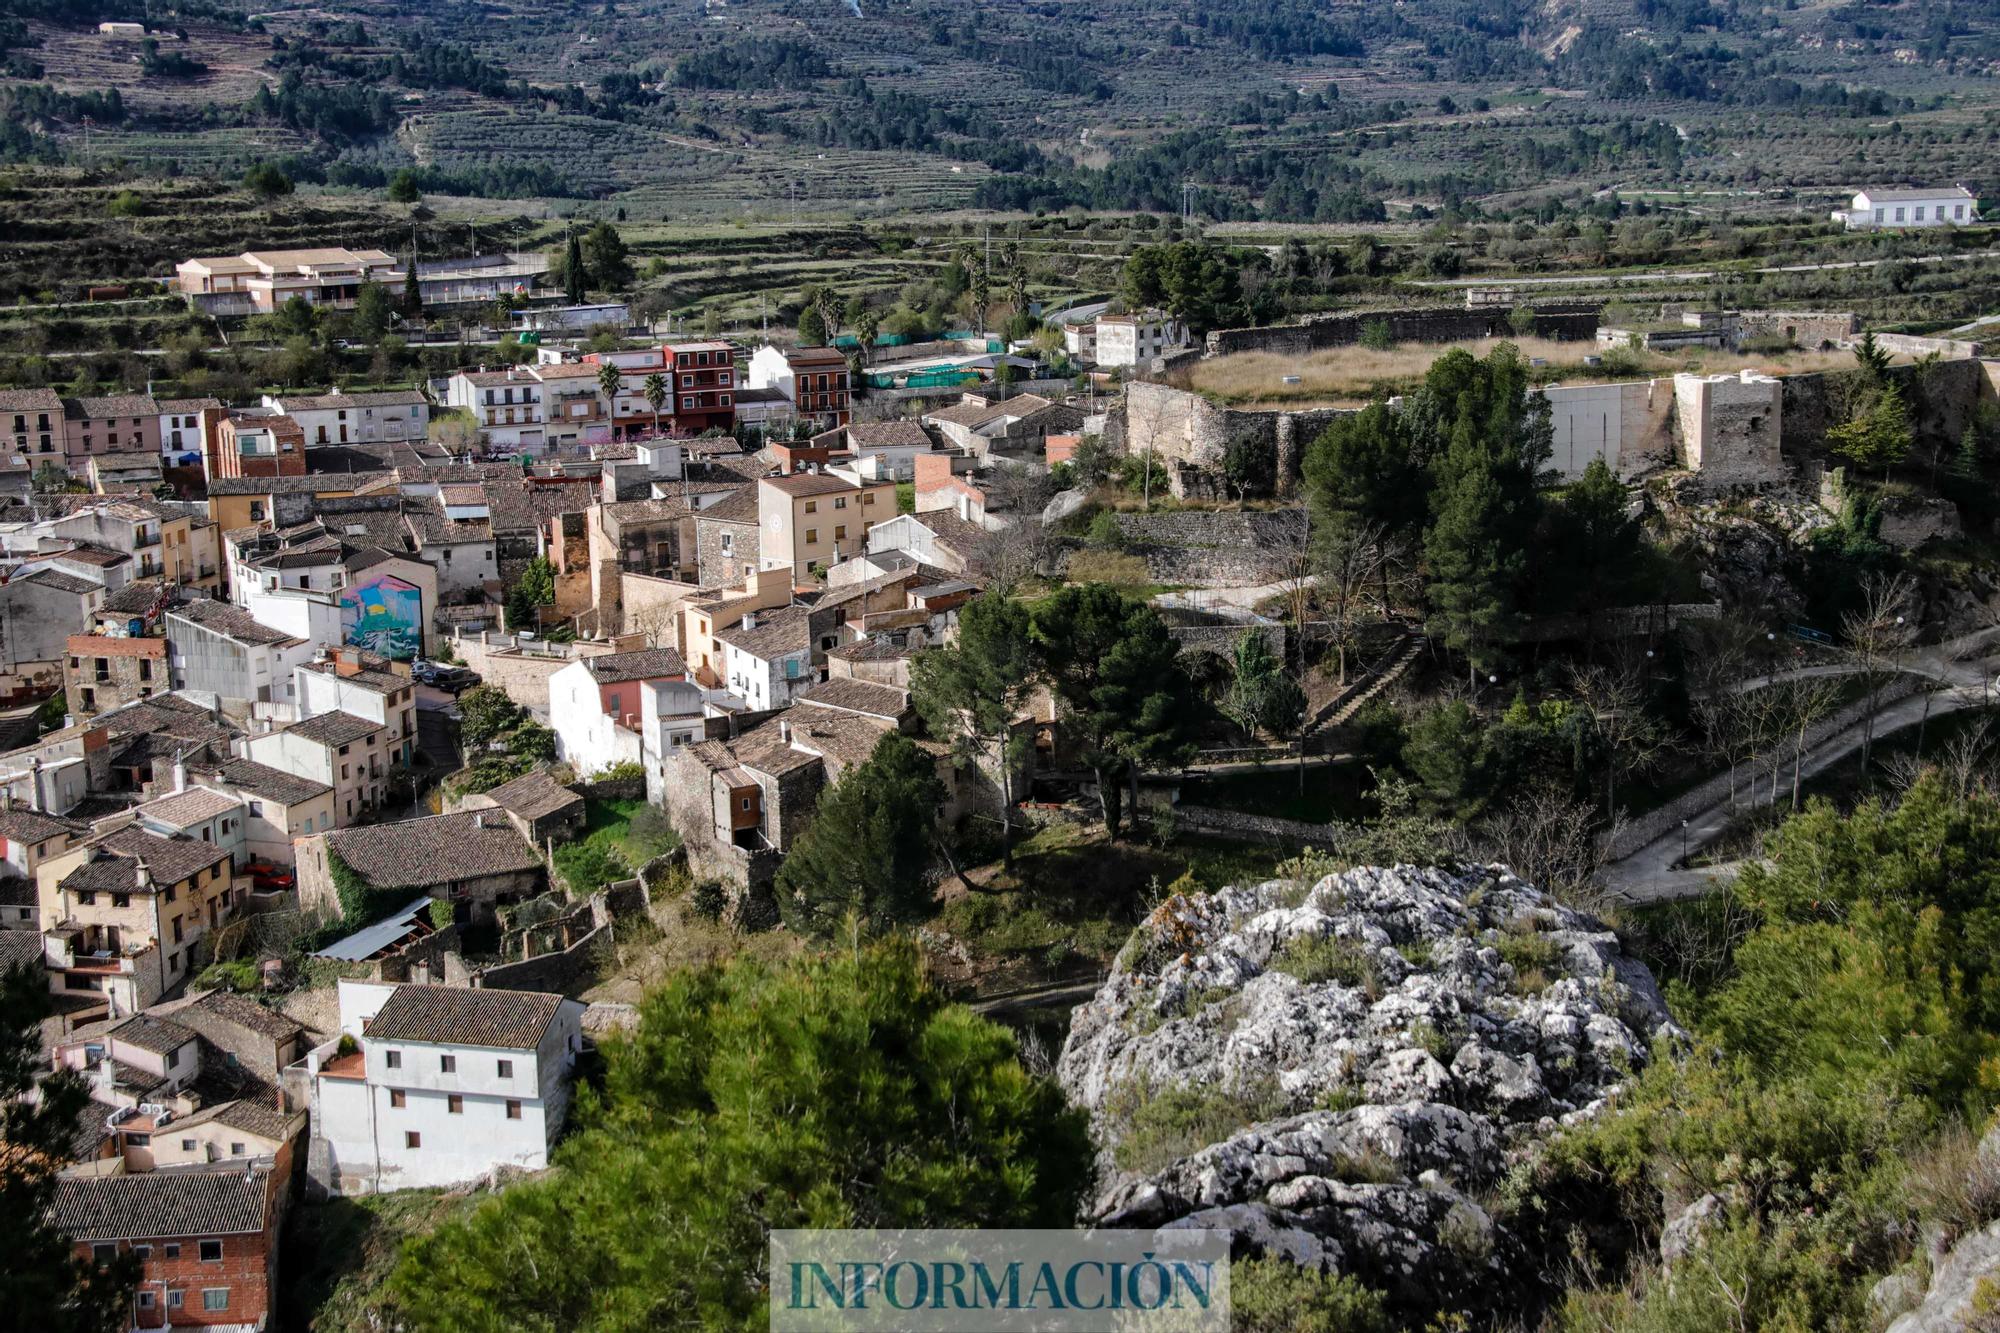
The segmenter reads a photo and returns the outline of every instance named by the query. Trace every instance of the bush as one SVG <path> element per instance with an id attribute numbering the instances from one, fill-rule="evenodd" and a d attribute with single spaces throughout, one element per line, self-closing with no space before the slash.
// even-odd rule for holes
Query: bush
<path id="1" fill-rule="evenodd" d="M 1289 941 L 1268 966 L 1270 970 L 1289 974 L 1308 985 L 1332 981 L 1348 987 L 1361 989 L 1372 998 L 1381 992 L 1381 980 L 1378 963 L 1366 947 L 1352 940 L 1328 935 L 1324 936 L 1298 936 Z"/>
<path id="2" fill-rule="evenodd" d="M 1116 513 L 1110 510 L 1099 510 L 1090 522 L 1086 537 L 1089 545 L 1099 551 L 1116 552 L 1124 550 L 1126 545 L 1125 535 Z"/>
<path id="3" fill-rule="evenodd" d="M 1394 1327 L 1381 1296 L 1347 1275 L 1307 1270 L 1279 1256 L 1237 1261 L 1230 1269 L 1231 1333 L 1389 1333 Z"/>
<path id="4" fill-rule="evenodd" d="M 1144 1173 L 1157 1171 L 1211 1143 L 1222 1141 L 1240 1129 L 1284 1113 L 1285 1099 L 1274 1078 L 1232 1087 L 1184 1085 L 1157 1090 L 1142 1082 L 1122 1084 L 1106 1097 L 1102 1114 L 1109 1123 L 1123 1126 L 1113 1155 L 1120 1169 Z"/>

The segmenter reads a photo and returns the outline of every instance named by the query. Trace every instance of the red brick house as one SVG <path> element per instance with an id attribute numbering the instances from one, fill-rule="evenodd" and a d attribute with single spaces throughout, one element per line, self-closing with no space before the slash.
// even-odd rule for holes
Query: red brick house
<path id="1" fill-rule="evenodd" d="M 131 1325 L 137 1328 L 259 1330 L 269 1327 L 275 1298 L 280 1229 L 292 1154 L 288 1144 L 274 1158 L 162 1169 L 144 1174 L 82 1175 L 60 1179 L 50 1209 L 50 1223 L 73 1240 L 79 1257 L 106 1259 L 129 1252 L 140 1256 L 142 1276 L 134 1296 Z"/>

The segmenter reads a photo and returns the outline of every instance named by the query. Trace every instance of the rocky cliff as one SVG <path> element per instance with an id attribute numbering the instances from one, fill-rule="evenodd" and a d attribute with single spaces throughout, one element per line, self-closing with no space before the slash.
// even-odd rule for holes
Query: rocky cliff
<path id="1" fill-rule="evenodd" d="M 1592 1113 L 1674 1028 L 1652 977 L 1604 927 L 1497 868 L 1458 874 L 1401 867 L 1351 870 L 1310 884 L 1275 882 L 1164 903 L 1137 932 L 1099 994 L 1076 1012 L 1058 1071 L 1069 1097 L 1091 1112 L 1102 1150 L 1100 1189 L 1088 1211 L 1106 1225 L 1181 1225 L 1229 1229 L 1244 1247 L 1355 1275 L 1408 1304 L 1489 1303 L 1501 1297 L 1518 1255 L 1482 1200 L 1518 1154 L 1568 1121 Z"/>

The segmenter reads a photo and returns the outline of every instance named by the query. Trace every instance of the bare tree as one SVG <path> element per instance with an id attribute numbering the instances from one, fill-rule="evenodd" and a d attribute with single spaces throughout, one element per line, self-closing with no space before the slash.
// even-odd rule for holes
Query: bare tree
<path id="1" fill-rule="evenodd" d="M 1591 908 L 1596 905 L 1588 890 L 1611 840 L 1598 838 L 1598 820 L 1593 805 L 1546 781 L 1519 793 L 1487 823 L 1485 831 L 1499 860 L 1512 867 L 1518 875 L 1565 902 Z"/>
<path id="2" fill-rule="evenodd" d="M 1975 723 L 1945 742 L 1928 763 L 1917 755 L 1898 753 L 1885 762 L 1885 772 L 1892 787 L 1899 792 L 1906 792 L 1924 775 L 1935 772 L 1963 799 L 1978 790 L 1990 790 L 2000 785 L 2000 773 L 1996 773 L 1996 740 L 1990 718 L 1982 717 Z"/>
<path id="3" fill-rule="evenodd" d="M 1902 661 L 1915 639 L 1915 581 L 1907 574 L 1886 575 L 1878 573 L 1864 579 L 1862 606 L 1842 618 L 1842 629 L 1847 642 L 1847 654 L 1868 685 L 1868 712 L 1864 721 L 1862 768 L 1865 777 L 1871 758 L 1877 700 L 1882 683 L 1899 669 Z"/>
<path id="4" fill-rule="evenodd" d="M 1606 818 L 1616 817 L 1616 784 L 1619 773 L 1645 771 L 1673 746 L 1671 732 L 1645 708 L 1646 684 L 1642 665 L 1630 659 L 1612 666 L 1593 665 L 1572 671 L 1573 687 L 1579 703 L 1588 714 L 1593 729 L 1605 749 Z"/>
<path id="5" fill-rule="evenodd" d="M 1789 742 L 1792 758 L 1792 807 L 1795 812 L 1800 806 L 1803 762 L 1807 736 L 1814 725 L 1840 708 L 1842 690 L 1837 677 L 1815 677 L 1795 677 L 1767 687 L 1764 692 L 1772 695 L 1774 716 L 1782 720 Z"/>
<path id="6" fill-rule="evenodd" d="M 1376 584 L 1389 559 L 1387 528 L 1378 522 L 1351 517 L 1323 527 L 1314 549 L 1319 599 L 1336 653 L 1339 685 L 1345 687 L 1349 652 L 1367 608 L 1365 601 L 1367 591 Z M 1378 607 L 1379 613 L 1386 615 L 1387 607 Z"/>
<path id="7" fill-rule="evenodd" d="M 1045 565 L 1052 545 L 1052 533 L 1042 524 L 1041 511 L 1053 494 L 1053 482 L 1047 473 L 1019 467 L 1000 466 L 981 480 L 989 510 L 1002 525 L 989 529 L 973 559 L 978 569 L 996 589 L 1010 589 Z"/>
<path id="8" fill-rule="evenodd" d="M 1695 632 L 1688 654 L 1690 705 L 1703 734 L 1706 751 L 1714 760 L 1728 764 L 1730 776 L 1730 803 L 1735 806 L 1737 768 L 1752 755 L 1754 737 L 1746 720 L 1750 709 L 1744 693 L 1758 632 L 1746 622 L 1732 618 L 1703 623 Z"/>

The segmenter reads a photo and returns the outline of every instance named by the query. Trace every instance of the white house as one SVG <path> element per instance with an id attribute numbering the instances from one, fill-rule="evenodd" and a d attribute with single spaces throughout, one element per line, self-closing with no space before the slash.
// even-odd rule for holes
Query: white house
<path id="1" fill-rule="evenodd" d="M 583 1004 L 552 993 L 340 981 L 341 1039 L 309 1052 L 312 1134 L 311 1169 L 332 1192 L 351 1194 L 458 1185 L 478 1180 L 499 1168 L 543 1169 L 569 1109 L 573 1069 L 582 1045 Z"/>
<path id="2" fill-rule="evenodd" d="M 1908 188 L 1866 188 L 1855 193 L 1849 209 L 1836 211 L 1830 216 L 1850 229 L 1931 227 L 1977 223 L 1979 216 L 1977 196 L 1961 184 L 1948 187 Z"/>
<path id="3" fill-rule="evenodd" d="M 716 630 L 713 637 L 724 648 L 723 678 L 729 692 L 755 710 L 783 708 L 818 681 L 811 667 L 811 639 L 808 607 L 794 605 L 767 611 L 746 611 L 736 626 Z"/>
<path id="4" fill-rule="evenodd" d="M 537 454 L 543 450 L 546 437 L 543 412 L 544 386 L 529 368 L 510 367 L 499 371 L 459 371 L 448 380 L 446 405 L 473 414 L 481 441 L 488 447 Z"/>
<path id="5" fill-rule="evenodd" d="M 336 389 L 330 394 L 313 396 L 288 394 L 264 396 L 263 405 L 293 418 L 304 431 L 307 448 L 332 444 L 412 441 L 426 438 L 429 420 L 429 403 L 415 389 L 346 394 Z"/>
<path id="6" fill-rule="evenodd" d="M 648 801 L 657 805 L 664 804 L 667 759 L 675 750 L 704 741 L 705 693 L 697 683 L 683 679 L 652 682 L 643 687 L 641 724 L 639 730 L 642 758 L 646 770 Z"/>
<path id="7" fill-rule="evenodd" d="M 249 737 L 242 743 L 247 759 L 333 791 L 332 827 L 345 827 L 387 802 L 395 757 L 389 729 L 368 718 L 341 711 L 320 713 L 279 731 Z"/>
<path id="8" fill-rule="evenodd" d="M 1129 367 L 1142 364 L 1187 341 L 1186 325 L 1161 311 L 1149 310 L 1134 314 L 1100 315 L 1095 327 L 1096 363 L 1105 367 Z"/>
<path id="9" fill-rule="evenodd" d="M 556 734 L 558 755 L 572 766 L 579 777 L 621 764 L 643 762 L 644 752 L 640 729 L 655 685 L 686 681 L 686 665 L 677 650 L 662 648 L 581 658 L 549 677 L 549 724 Z"/>
<path id="10" fill-rule="evenodd" d="M 299 666 L 294 675 L 299 718 L 304 719 L 327 713 L 342 712 L 374 722 L 386 730 L 384 744 L 395 759 L 408 764 L 416 744 L 414 683 L 411 677 L 395 672 L 364 667 L 352 649 L 337 649 L 323 658 Z"/>

